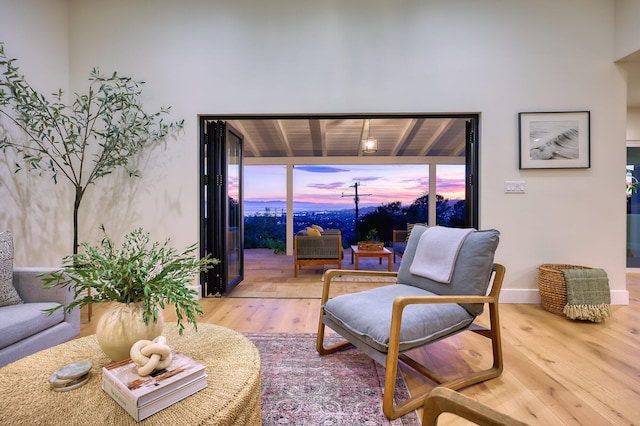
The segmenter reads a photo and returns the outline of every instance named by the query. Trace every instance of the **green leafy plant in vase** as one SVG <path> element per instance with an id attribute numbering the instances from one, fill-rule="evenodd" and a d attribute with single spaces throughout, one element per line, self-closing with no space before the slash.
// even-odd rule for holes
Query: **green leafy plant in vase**
<path id="1" fill-rule="evenodd" d="M 74 293 L 74 301 L 67 305 L 49 309 L 50 313 L 63 308 L 66 312 L 95 303 L 114 302 L 101 317 L 96 328 L 96 337 L 101 348 L 114 362 L 128 358 L 131 346 L 138 340 L 151 340 L 162 334 L 164 322 L 163 310 L 166 305 L 174 305 L 179 333 L 183 333 L 185 320 L 197 330 L 197 316 L 203 315 L 196 291 L 186 286 L 191 283 L 194 276 L 219 264 L 219 260 L 209 256 L 199 259 L 194 256 L 198 245 L 194 244 L 179 252 L 170 246 L 168 241 L 150 243 L 150 235 L 139 228 L 126 235 L 121 248 L 117 248 L 102 226 L 104 237 L 98 245 L 92 246 L 85 242 L 78 253 L 64 257 L 62 270 L 43 276 L 44 287 L 66 287 Z"/>
<path id="2" fill-rule="evenodd" d="M 368 231 L 368 232 L 365 236 L 365 240 L 367 241 L 374 242 L 378 242 L 379 240 L 378 232 L 377 229 L 372 229 Z"/>

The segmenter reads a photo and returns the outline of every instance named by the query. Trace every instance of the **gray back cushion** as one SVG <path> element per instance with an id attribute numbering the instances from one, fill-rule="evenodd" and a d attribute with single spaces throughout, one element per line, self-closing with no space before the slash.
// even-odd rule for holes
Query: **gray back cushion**
<path id="1" fill-rule="evenodd" d="M 23 302 L 13 285 L 13 243 L 11 234 L 9 230 L 0 233 L 0 306 L 5 306 L 19 304 Z"/>
<path id="2" fill-rule="evenodd" d="M 414 286 L 441 295 L 486 295 L 491 275 L 495 252 L 499 242 L 499 231 L 493 229 L 471 232 L 464 241 L 457 257 L 452 276 L 451 282 L 447 284 L 441 283 L 419 276 L 410 273 L 410 267 L 414 258 L 418 242 L 421 236 L 428 228 L 423 225 L 416 225 L 412 231 L 398 271 L 398 283 Z M 463 304 L 462 306 L 472 315 L 482 314 L 483 304 Z"/>

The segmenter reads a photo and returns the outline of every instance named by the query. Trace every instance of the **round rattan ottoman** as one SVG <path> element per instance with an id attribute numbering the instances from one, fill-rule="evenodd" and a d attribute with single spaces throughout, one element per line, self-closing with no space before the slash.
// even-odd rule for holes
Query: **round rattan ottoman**
<path id="1" fill-rule="evenodd" d="M 261 425 L 260 355 L 257 349 L 249 339 L 237 332 L 220 326 L 205 324 L 198 324 L 198 333 L 187 325 L 183 337 L 179 335 L 175 323 L 167 323 L 164 334 L 169 345 L 206 366 L 208 387 L 172 405 L 138 423 L 108 395 L 101 389 L 102 379 L 102 367 L 111 362 L 100 349 L 94 336 L 79 338 L 40 352 L 0 368 L 0 393 L 2 401 L 0 405 L 0 425 L 92 425 L 96 424 L 125 425 Z M 90 360 L 93 365 L 88 383 L 80 388 L 65 392 L 57 392 L 51 389 L 48 380 L 51 374 L 64 365 L 81 360 Z"/>

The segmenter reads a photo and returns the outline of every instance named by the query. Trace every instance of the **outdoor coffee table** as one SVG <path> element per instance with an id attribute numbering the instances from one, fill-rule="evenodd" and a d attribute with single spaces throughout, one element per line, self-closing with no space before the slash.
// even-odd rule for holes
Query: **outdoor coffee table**
<path id="1" fill-rule="evenodd" d="M 208 324 L 198 324 L 198 332 L 193 331 L 192 326 L 187 325 L 183 336 L 179 336 L 175 323 L 167 323 L 163 334 L 171 347 L 186 354 L 206 367 L 208 387 L 172 405 L 140 422 L 136 421 L 107 394 L 101 389 L 102 377 L 102 367 L 112 361 L 100 350 L 94 335 L 73 340 L 37 353 L 0 368 L 0 394 L 2 398 L 0 409 L 0 425 L 81 425 L 104 424 L 112 425 L 141 424 L 160 425 L 165 424 L 257 425 L 261 425 L 261 391 L 260 378 L 261 368 L 259 352 L 253 343 L 243 335 L 227 328 Z M 93 365 L 89 381 L 82 387 L 64 392 L 57 392 L 51 389 L 48 379 L 52 373 L 67 364 L 88 359 Z"/>
<path id="2" fill-rule="evenodd" d="M 358 248 L 358 245 L 352 245 L 351 247 L 352 251 L 351 256 L 351 263 L 354 264 L 354 254 L 355 256 L 355 269 L 358 270 L 359 268 L 359 258 L 363 258 L 367 257 L 374 258 L 379 258 L 379 263 L 382 264 L 382 258 L 385 257 L 387 258 L 388 268 L 389 273 L 392 271 L 391 258 L 392 252 L 386 248 L 382 248 L 382 250 L 363 250 Z"/>

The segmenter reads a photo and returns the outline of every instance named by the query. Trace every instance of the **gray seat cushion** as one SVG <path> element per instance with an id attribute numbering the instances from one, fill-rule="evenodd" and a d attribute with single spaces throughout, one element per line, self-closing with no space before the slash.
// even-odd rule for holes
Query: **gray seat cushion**
<path id="1" fill-rule="evenodd" d="M 394 300 L 400 296 L 433 296 L 431 292 L 412 286 L 400 284 L 395 284 L 361 292 L 338 296 L 327 301 L 325 305 L 325 311 L 328 317 L 336 323 L 364 341 L 368 345 L 381 352 L 388 352 L 392 305 Z M 402 320 L 400 351 L 405 351 L 429 343 L 456 331 L 462 330 L 469 326 L 474 318 L 464 308 L 457 304 L 430 304 L 428 305 L 411 305 L 405 308 Z"/>
<path id="2" fill-rule="evenodd" d="M 398 271 L 398 277 L 397 282 L 426 290 L 439 295 L 486 295 L 492 271 L 495 252 L 499 242 L 499 231 L 491 229 L 473 232 L 467 236 L 458 253 L 450 283 L 443 284 L 417 275 L 411 274 L 410 267 L 413 261 L 420 236 L 427 230 L 426 226 L 416 224 L 412 231 Z M 484 304 L 463 304 L 470 314 L 476 316 L 481 314 Z"/>
<path id="3" fill-rule="evenodd" d="M 42 310 L 53 308 L 60 305 L 57 303 L 50 303 L 25 303 L 1 307 L 2 313 L 2 320 L 0 323 L 0 349 L 4 348 L 26 338 L 36 334 L 53 326 L 64 321 L 64 314 L 60 308 L 51 315 Z"/>

